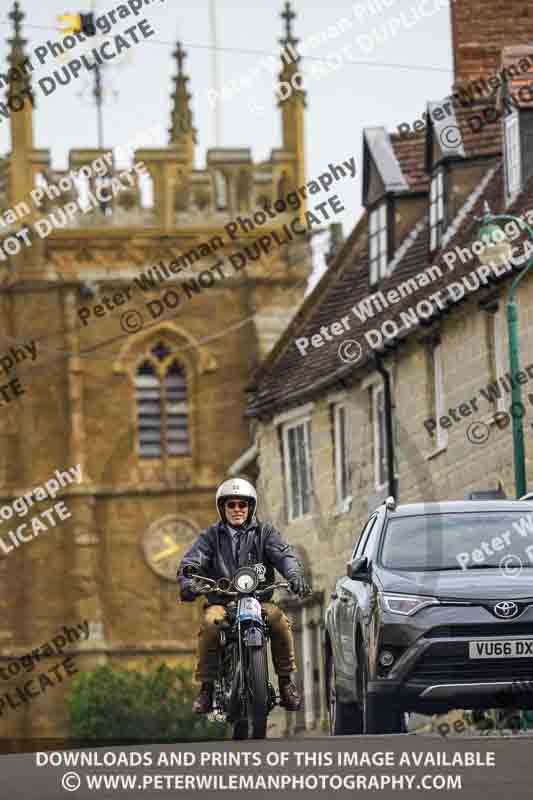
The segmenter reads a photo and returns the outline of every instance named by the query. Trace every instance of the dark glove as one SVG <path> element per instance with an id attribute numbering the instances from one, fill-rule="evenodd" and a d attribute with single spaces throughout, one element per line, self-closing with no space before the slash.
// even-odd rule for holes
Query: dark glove
<path id="1" fill-rule="evenodd" d="M 193 602 L 198 595 L 196 591 L 195 592 L 191 581 L 191 584 L 187 585 L 180 590 L 180 597 L 182 601 L 187 602 Z"/>
<path id="2" fill-rule="evenodd" d="M 302 597 L 310 593 L 311 591 L 310 587 L 303 576 L 299 576 L 290 579 L 289 582 L 290 588 L 292 592 Z"/>

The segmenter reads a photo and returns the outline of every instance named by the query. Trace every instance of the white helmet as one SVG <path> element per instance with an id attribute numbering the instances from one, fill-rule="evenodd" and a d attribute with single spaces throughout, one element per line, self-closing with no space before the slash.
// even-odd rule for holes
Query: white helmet
<path id="1" fill-rule="evenodd" d="M 223 482 L 219 487 L 216 494 L 216 505 L 218 513 L 222 521 L 226 522 L 224 507 L 225 500 L 231 497 L 242 498 L 248 500 L 249 504 L 249 512 L 245 524 L 249 523 L 255 512 L 257 504 L 257 495 L 254 486 L 247 480 L 240 478 L 232 478 Z"/>

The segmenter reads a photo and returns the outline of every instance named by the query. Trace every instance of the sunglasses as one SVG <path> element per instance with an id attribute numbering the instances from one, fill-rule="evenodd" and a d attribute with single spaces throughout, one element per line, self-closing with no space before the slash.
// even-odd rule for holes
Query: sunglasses
<path id="1" fill-rule="evenodd" d="M 245 501 L 227 501 L 226 503 L 226 507 L 231 510 L 240 509 L 238 510 L 243 510 L 247 508 L 249 504 Z"/>

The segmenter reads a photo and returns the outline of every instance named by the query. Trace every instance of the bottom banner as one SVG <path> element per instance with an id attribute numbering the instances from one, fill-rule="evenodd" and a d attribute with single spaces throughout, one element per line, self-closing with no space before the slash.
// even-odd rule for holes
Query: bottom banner
<path id="1" fill-rule="evenodd" d="M 111 747 L 84 749 L 44 749 L 33 753 L 1 755 L 2 796 L 27 800 L 55 800 L 74 793 L 79 800 L 93 797 L 98 791 L 106 797 L 114 796 L 151 798 L 178 797 L 206 800 L 227 794 L 233 798 L 263 798 L 271 791 L 282 792 L 289 798 L 318 797 L 353 797 L 354 792 L 377 792 L 382 799 L 420 792 L 424 798 L 443 792 L 453 792 L 464 798 L 496 797 L 511 789 L 516 796 L 529 796 L 533 779 L 530 741 L 526 739 L 471 738 L 467 741 L 422 740 L 412 735 L 375 737 L 360 736 L 310 739 L 229 741 L 179 744 L 159 746 Z"/>

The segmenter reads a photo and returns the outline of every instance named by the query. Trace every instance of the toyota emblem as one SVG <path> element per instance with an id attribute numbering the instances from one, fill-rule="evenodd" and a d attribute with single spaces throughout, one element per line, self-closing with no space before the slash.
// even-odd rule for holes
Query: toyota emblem
<path id="1" fill-rule="evenodd" d="M 496 604 L 493 609 L 494 614 L 499 617 L 505 619 L 509 619 L 513 618 L 517 615 L 519 610 L 517 604 L 512 601 L 503 601 Z"/>

